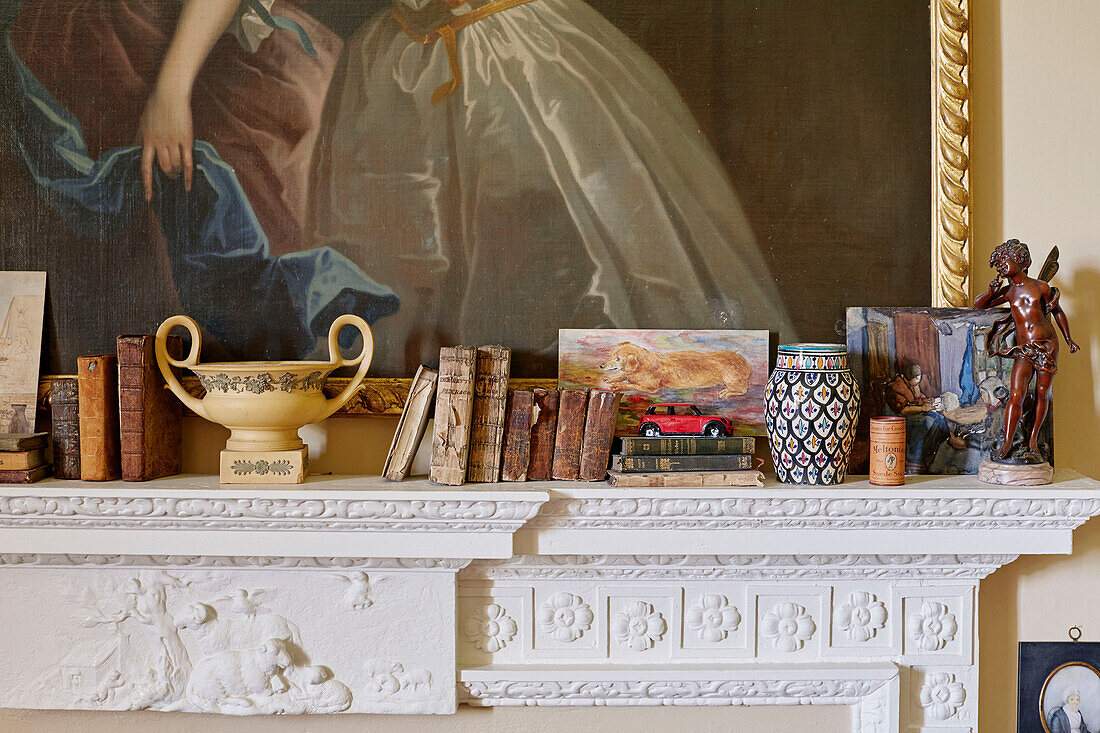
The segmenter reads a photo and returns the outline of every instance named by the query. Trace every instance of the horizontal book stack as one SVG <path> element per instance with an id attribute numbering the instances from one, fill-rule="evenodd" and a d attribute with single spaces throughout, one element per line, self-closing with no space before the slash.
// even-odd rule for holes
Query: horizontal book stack
<path id="1" fill-rule="evenodd" d="M 0 434 L 0 483 L 34 483 L 50 475 L 50 466 L 48 458 L 48 437 L 46 433 L 30 433 L 26 434 Z"/>
<path id="2" fill-rule="evenodd" d="M 752 458 L 755 447 L 755 437 L 621 437 L 621 451 L 611 458 L 610 485 L 618 487 L 678 487 L 763 486 L 763 474 L 752 468 Z"/>

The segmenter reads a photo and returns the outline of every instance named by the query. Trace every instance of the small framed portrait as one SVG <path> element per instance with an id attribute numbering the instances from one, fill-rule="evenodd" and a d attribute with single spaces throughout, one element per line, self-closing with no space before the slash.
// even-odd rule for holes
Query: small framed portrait
<path id="1" fill-rule="evenodd" d="M 1019 665 L 1018 733 L 1100 733 L 1100 643 L 1057 643 L 1025 642 L 1020 644 Z"/>

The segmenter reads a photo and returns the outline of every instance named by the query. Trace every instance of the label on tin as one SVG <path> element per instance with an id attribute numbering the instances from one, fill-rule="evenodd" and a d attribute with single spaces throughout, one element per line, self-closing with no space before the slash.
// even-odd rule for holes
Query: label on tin
<path id="1" fill-rule="evenodd" d="M 872 418 L 870 428 L 870 482 L 875 485 L 892 486 L 905 485 L 905 418 Z"/>

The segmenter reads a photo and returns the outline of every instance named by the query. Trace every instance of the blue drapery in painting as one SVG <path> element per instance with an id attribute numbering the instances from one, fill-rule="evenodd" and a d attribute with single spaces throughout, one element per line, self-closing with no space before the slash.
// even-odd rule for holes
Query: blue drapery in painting
<path id="1" fill-rule="evenodd" d="M 371 322 L 398 311 L 399 298 L 334 249 L 323 247 L 276 257 L 271 254 L 268 240 L 233 171 L 209 142 L 194 142 L 195 174 L 191 192 L 185 191 L 182 179 L 170 179 L 157 169 L 152 206 L 167 242 L 169 259 L 181 307 L 199 322 L 207 334 L 235 352 L 268 358 L 302 358 L 327 336 L 329 324 L 342 313 L 356 313 Z M 79 123 L 39 82 L 14 52 L 8 33 L 21 2 L 2 2 L 0 18 L 4 47 L 0 60 L 0 88 L 12 90 L 15 97 L 3 120 L 43 198 L 78 236 L 107 243 L 117 236 L 144 203 L 139 147 L 116 148 L 91 160 Z"/>

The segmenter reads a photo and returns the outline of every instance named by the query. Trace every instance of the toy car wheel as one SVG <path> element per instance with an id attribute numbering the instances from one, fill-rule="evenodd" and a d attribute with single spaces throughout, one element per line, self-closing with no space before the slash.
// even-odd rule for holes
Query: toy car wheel
<path id="1" fill-rule="evenodd" d="M 639 434 L 648 437 L 656 437 L 661 435 L 660 428 L 655 424 L 651 422 L 648 422 L 641 425 L 639 429 Z"/>
<path id="2" fill-rule="evenodd" d="M 703 430 L 703 435 L 709 437 L 725 437 L 727 434 L 725 429 L 719 422 L 711 422 L 706 425 Z"/>

